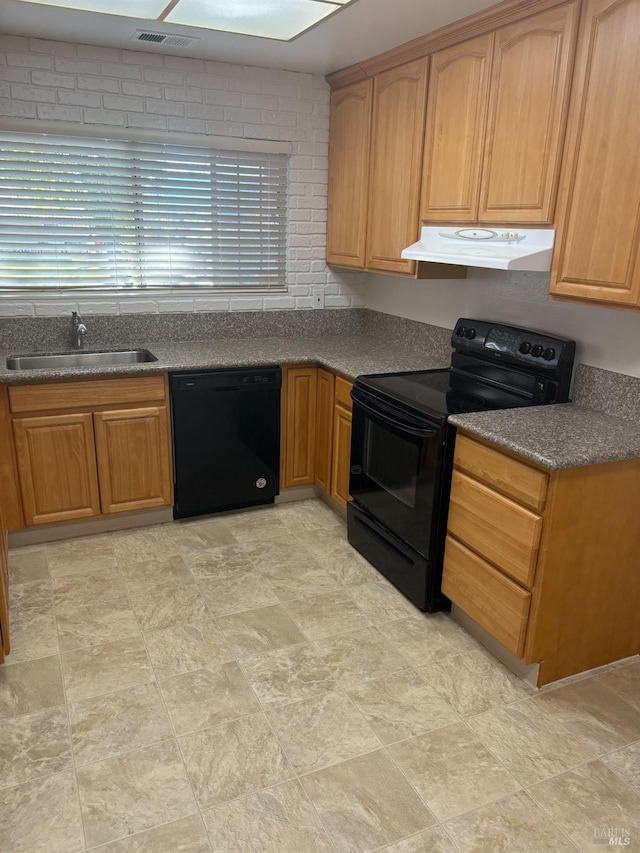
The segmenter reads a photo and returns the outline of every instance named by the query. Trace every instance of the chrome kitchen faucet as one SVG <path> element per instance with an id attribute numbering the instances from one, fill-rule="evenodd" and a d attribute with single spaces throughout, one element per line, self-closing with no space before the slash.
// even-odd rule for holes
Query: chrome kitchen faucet
<path id="1" fill-rule="evenodd" d="M 82 349 L 84 346 L 84 337 L 87 333 L 87 329 L 81 318 L 75 310 L 72 313 L 71 327 L 72 325 L 71 334 L 71 343 L 74 350 Z"/>

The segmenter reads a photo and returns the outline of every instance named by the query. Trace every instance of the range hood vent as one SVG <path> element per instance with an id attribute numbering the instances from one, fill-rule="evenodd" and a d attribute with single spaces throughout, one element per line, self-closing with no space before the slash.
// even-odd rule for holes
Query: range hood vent
<path id="1" fill-rule="evenodd" d="M 469 227 L 457 227 L 449 228 L 425 226 L 421 230 L 420 240 L 402 251 L 401 258 L 406 259 L 484 268 L 508 270 L 550 271 L 555 234 L 554 229 L 520 229 Z"/>
<path id="2" fill-rule="evenodd" d="M 165 46 L 176 47 L 187 47 L 201 40 L 197 37 L 188 37 L 172 34 L 165 34 L 146 31 L 138 30 L 131 36 L 131 40 L 149 44 L 161 44 Z"/>

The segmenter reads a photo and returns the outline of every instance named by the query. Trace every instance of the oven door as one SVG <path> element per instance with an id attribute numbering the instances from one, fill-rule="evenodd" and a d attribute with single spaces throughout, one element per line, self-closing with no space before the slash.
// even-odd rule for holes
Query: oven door
<path id="1" fill-rule="evenodd" d="M 353 425 L 351 450 L 350 493 L 356 503 L 398 538 L 428 559 L 432 556 L 445 449 L 445 424 L 411 415 L 355 387 L 352 392 L 353 404 Z"/>

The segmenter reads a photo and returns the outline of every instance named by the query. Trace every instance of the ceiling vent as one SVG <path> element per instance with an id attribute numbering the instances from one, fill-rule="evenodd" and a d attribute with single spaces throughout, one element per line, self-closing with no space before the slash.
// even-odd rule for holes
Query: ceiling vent
<path id="1" fill-rule="evenodd" d="M 196 37 L 187 37 L 179 35 L 168 34 L 164 34 L 140 30 L 137 30 L 130 39 L 135 41 L 150 44 L 161 44 L 165 46 L 176 47 L 188 47 L 201 39 Z"/>

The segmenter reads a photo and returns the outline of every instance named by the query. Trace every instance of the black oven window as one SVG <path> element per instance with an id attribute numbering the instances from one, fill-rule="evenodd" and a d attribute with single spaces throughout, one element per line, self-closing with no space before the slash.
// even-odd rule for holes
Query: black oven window
<path id="1" fill-rule="evenodd" d="M 393 433 L 368 418 L 366 422 L 365 435 L 364 471 L 371 480 L 410 508 L 415 508 L 418 473 L 420 465 L 420 452 L 419 445 Z"/>

